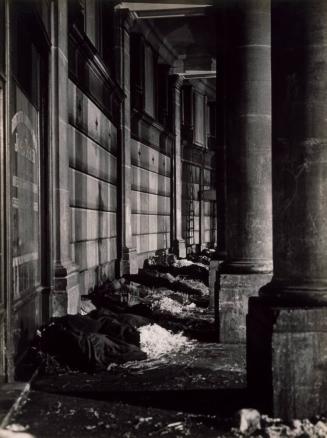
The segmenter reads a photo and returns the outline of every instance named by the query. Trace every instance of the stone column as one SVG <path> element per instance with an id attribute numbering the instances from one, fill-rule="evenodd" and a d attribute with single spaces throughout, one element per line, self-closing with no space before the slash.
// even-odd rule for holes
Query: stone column
<path id="1" fill-rule="evenodd" d="M 136 255 L 136 251 L 133 247 L 131 218 L 131 187 L 132 179 L 131 156 L 131 104 L 130 81 L 130 30 L 133 23 L 133 16 L 129 10 L 122 9 L 115 12 L 114 46 L 115 70 L 116 78 L 125 95 L 121 105 L 119 133 L 119 166 L 118 171 L 119 179 L 118 202 L 119 209 L 118 214 L 118 228 L 120 237 L 119 246 L 119 258 L 118 275 L 121 276 L 125 274 L 135 274 L 138 270 Z"/>
<path id="2" fill-rule="evenodd" d="M 61 316 L 67 313 L 77 313 L 79 309 L 79 274 L 78 267 L 72 262 L 70 249 L 71 235 L 71 221 L 69 179 L 69 164 L 67 131 L 68 127 L 68 107 L 67 103 L 68 89 L 68 21 L 67 0 L 56 0 L 51 3 L 51 32 L 52 36 L 51 59 L 51 93 L 50 97 L 51 109 L 51 141 L 53 158 L 54 212 L 53 224 L 54 228 L 54 258 L 55 262 L 54 275 L 54 289 L 51 295 L 51 316 Z"/>
<path id="3" fill-rule="evenodd" d="M 217 67 L 221 66 L 221 70 L 217 72 L 216 83 L 216 108 L 215 112 L 216 120 L 215 136 L 216 142 L 216 193 L 217 203 L 216 201 L 217 213 L 217 258 L 223 261 L 226 257 L 226 183 L 225 185 L 226 177 L 226 110 L 225 112 L 226 105 L 225 101 L 226 95 L 226 90 L 224 81 L 223 68 L 225 63 L 224 58 L 224 54 L 223 37 L 225 36 L 217 31 Z M 216 13 L 217 23 L 217 27 L 221 32 L 223 29 L 223 16 L 222 11 L 218 9 Z"/>
<path id="4" fill-rule="evenodd" d="M 204 165 L 206 161 L 206 150 L 202 151 L 202 166 L 200 169 L 200 179 L 199 202 L 199 207 L 200 211 L 199 212 L 199 243 L 197 246 L 197 251 L 201 254 L 202 250 L 206 248 L 205 237 L 205 222 L 204 199 L 203 191 L 204 183 Z"/>
<path id="5" fill-rule="evenodd" d="M 172 129 L 175 139 L 172 160 L 172 227 L 171 231 L 172 237 L 172 245 L 174 253 L 181 258 L 186 257 L 186 249 L 185 242 L 182 238 L 182 184 L 181 141 L 181 119 L 180 115 L 181 97 L 181 89 L 184 77 L 177 75 L 172 75 L 169 79 L 170 83 L 172 110 Z"/>
<path id="6" fill-rule="evenodd" d="M 216 168 L 215 178 L 216 184 L 216 201 L 217 249 L 215 257 L 210 261 L 209 274 L 209 284 L 210 302 L 209 307 L 215 311 L 215 318 L 218 330 L 219 314 L 218 308 L 219 304 L 218 300 L 219 286 L 219 269 L 226 257 L 226 188 L 225 184 L 226 178 L 226 165 L 225 136 L 226 132 L 225 125 L 225 92 L 224 77 L 221 69 L 217 72 L 216 83 L 216 101 L 212 103 L 214 107 L 213 111 L 210 111 L 210 125 L 213 127 L 209 130 L 215 134 L 209 139 L 216 142 L 208 146 L 216 149 Z M 222 44 L 223 38 L 219 32 L 222 28 L 222 11 L 218 7 L 216 11 L 217 25 L 217 62 L 218 68 L 224 65 L 224 52 Z"/>
<path id="7" fill-rule="evenodd" d="M 237 0 L 232 2 L 226 2 L 225 33 L 224 79 L 226 90 L 226 242 L 227 259 L 221 269 L 219 298 L 220 342 L 230 343 L 245 342 L 247 305 L 249 297 L 258 293 L 259 288 L 270 280 L 272 268 L 272 211 L 271 180 L 271 87 L 270 54 L 270 0 Z"/>
<path id="8" fill-rule="evenodd" d="M 273 180 L 274 276 L 272 282 L 260 290 L 260 298 L 251 299 L 249 307 L 248 332 L 248 379 L 251 390 L 258 397 L 258 401 L 266 401 L 266 409 L 271 410 L 274 416 L 289 418 L 308 418 L 327 410 L 327 198 L 327 4 L 324 0 L 282 1 L 272 0 L 272 97 L 273 119 L 272 131 L 273 147 Z"/>

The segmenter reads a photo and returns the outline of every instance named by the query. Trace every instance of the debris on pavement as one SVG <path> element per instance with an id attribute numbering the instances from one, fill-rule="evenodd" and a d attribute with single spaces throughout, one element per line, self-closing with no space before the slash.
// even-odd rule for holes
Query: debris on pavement
<path id="1" fill-rule="evenodd" d="M 281 419 L 275 419 L 264 415 L 261 417 L 262 427 L 262 432 L 269 438 L 278 438 L 283 437 L 288 438 L 323 438 L 327 437 L 327 422 L 326 418 L 320 419 L 315 423 L 307 419 L 301 420 L 295 419 L 288 424 L 287 423 L 283 423 Z"/>
<path id="2" fill-rule="evenodd" d="M 140 327 L 140 344 L 142 351 L 144 351 L 149 359 L 155 359 L 165 354 L 171 353 L 175 353 L 181 350 L 190 351 L 194 346 L 194 342 L 190 341 L 187 337 L 183 336 L 182 332 L 177 334 L 174 334 L 156 324 L 151 324 L 146 326 Z"/>
<path id="3" fill-rule="evenodd" d="M 241 409 L 236 416 L 236 422 L 234 421 L 235 427 L 230 428 L 234 437 L 248 436 L 253 436 L 269 438 L 327 438 L 327 419 L 323 418 L 310 421 L 309 419 L 302 419 L 304 420 L 295 419 L 288 423 L 283 422 L 281 418 L 271 418 L 266 415 L 262 415 L 257 411 L 253 409 Z"/>
<path id="4" fill-rule="evenodd" d="M 261 424 L 260 420 L 261 420 L 260 414 L 257 410 L 253 409 L 242 409 L 238 411 L 235 417 L 235 421 L 236 429 L 245 435 L 250 435 L 256 431 L 261 428 Z"/>
<path id="5" fill-rule="evenodd" d="M 29 428 L 26 426 L 24 426 L 20 424 L 14 423 L 7 425 L 6 429 L 11 431 L 14 432 L 24 432 Z"/>
<path id="6" fill-rule="evenodd" d="M 183 312 L 184 306 L 175 300 L 169 297 L 162 297 L 158 302 L 158 309 L 162 311 L 170 312 L 172 314 L 180 314 Z"/>
<path id="7" fill-rule="evenodd" d="M 80 314 L 82 315 L 86 315 L 90 313 L 91 311 L 96 310 L 96 306 L 94 305 L 90 299 L 85 298 L 85 296 L 83 296 L 81 297 Z"/>
<path id="8" fill-rule="evenodd" d="M 10 423 L 4 428 L 0 428 L 0 438 L 35 438 L 35 437 L 26 431 L 30 428 L 28 426 L 24 426 L 18 423 Z"/>
<path id="9" fill-rule="evenodd" d="M 162 436 L 173 433 L 180 434 L 182 433 L 182 435 L 176 435 L 179 436 L 189 436 L 190 434 L 190 430 L 184 426 L 186 425 L 181 421 L 177 421 L 179 422 L 175 422 L 168 424 L 159 431 L 160 432 L 160 436 Z"/>
<path id="10" fill-rule="evenodd" d="M 6 429 L 0 428 L 0 438 L 35 438 L 35 436 L 30 434 L 31 433 L 23 432 L 19 432 L 13 431 L 7 428 Z"/>

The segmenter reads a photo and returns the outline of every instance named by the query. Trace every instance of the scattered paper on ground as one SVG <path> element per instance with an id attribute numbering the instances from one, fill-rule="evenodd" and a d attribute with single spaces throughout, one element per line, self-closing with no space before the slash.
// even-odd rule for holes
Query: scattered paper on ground
<path id="1" fill-rule="evenodd" d="M 176 263 L 175 261 L 174 266 L 179 267 L 190 266 L 194 264 L 195 263 L 191 261 L 186 259 L 178 259 L 180 260 L 176 260 Z"/>
<path id="2" fill-rule="evenodd" d="M 181 333 L 174 334 L 171 332 L 156 324 L 150 324 L 139 328 L 140 334 L 140 345 L 141 349 L 147 354 L 149 359 L 155 359 L 165 354 L 172 353 L 176 353 L 182 350 L 186 351 L 190 351 L 194 346 L 194 342 L 191 341 Z"/>
<path id="3" fill-rule="evenodd" d="M 14 424 L 9 424 L 5 429 L 1 428 L 0 429 L 0 438 L 35 438 L 34 436 L 29 433 L 25 432 L 27 428 L 27 427 L 23 426 L 19 424 L 13 423 Z"/>
<path id="4" fill-rule="evenodd" d="M 297 438 L 309 437 L 312 438 L 327 438 L 327 423 L 322 421 L 318 421 L 315 425 L 306 419 L 301 421 L 302 420 L 293 420 L 291 425 L 286 425 L 281 422 L 281 420 L 277 420 L 269 419 L 268 417 L 262 416 L 265 421 L 266 419 L 266 425 L 262 427 L 265 432 L 267 437 L 272 438 L 288 437 Z"/>
<path id="5" fill-rule="evenodd" d="M 172 299 L 168 297 L 162 297 L 158 302 L 158 308 L 162 311 L 170 312 L 170 313 L 174 314 L 178 314 L 182 313 L 183 309 L 183 305 Z"/>
<path id="6" fill-rule="evenodd" d="M 179 276 L 175 278 L 178 280 L 182 283 L 188 286 L 188 287 L 200 292 L 202 296 L 209 296 L 209 289 L 202 281 L 184 278 Z"/>
<path id="7" fill-rule="evenodd" d="M 202 263 L 198 262 L 194 262 L 190 260 L 184 259 L 180 259 L 176 261 L 172 266 L 174 266 L 178 268 L 190 266 L 194 265 L 197 266 L 201 267 L 207 270 L 209 270 L 208 266 Z"/>
<path id="8" fill-rule="evenodd" d="M 294 420 L 288 424 L 283 423 L 282 419 L 275 418 L 271 418 L 266 415 L 261 415 L 261 429 L 258 421 L 258 428 L 254 434 L 259 437 L 263 436 L 269 438 L 327 438 L 327 424 L 325 419 L 317 421 L 315 424 L 307 419 L 301 420 Z M 237 436 L 244 436 L 240 428 L 232 428 L 232 432 Z"/>

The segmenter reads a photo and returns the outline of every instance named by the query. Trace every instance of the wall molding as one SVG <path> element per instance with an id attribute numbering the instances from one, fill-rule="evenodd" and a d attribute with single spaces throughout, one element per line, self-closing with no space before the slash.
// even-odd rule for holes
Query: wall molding
<path id="1" fill-rule="evenodd" d="M 171 157 L 173 149 L 174 140 L 174 136 L 169 132 L 159 123 L 151 117 L 145 113 L 141 112 L 135 109 L 132 110 L 131 125 L 131 132 L 132 138 L 170 157 Z"/>
<path id="2" fill-rule="evenodd" d="M 215 151 L 201 147 L 195 144 L 184 144 L 182 147 L 182 160 L 188 163 L 199 167 L 203 167 L 209 170 L 215 170 L 216 155 Z"/>
<path id="3" fill-rule="evenodd" d="M 71 26 L 69 32 L 68 50 L 69 78 L 92 100 L 113 123 L 117 126 L 119 122 L 120 106 L 121 101 L 125 98 L 125 94 L 118 84 L 112 76 L 108 68 L 104 63 L 93 45 L 86 35 L 80 32 L 76 26 Z"/>

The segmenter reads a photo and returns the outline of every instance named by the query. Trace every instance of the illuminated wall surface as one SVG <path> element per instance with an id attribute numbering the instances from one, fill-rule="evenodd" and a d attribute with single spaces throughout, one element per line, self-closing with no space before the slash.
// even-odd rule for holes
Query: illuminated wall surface
<path id="1" fill-rule="evenodd" d="M 173 64 L 177 54 L 145 22 L 141 25 L 118 19 L 109 3 L 86 2 L 84 9 L 79 2 L 60 3 L 60 12 L 52 2 L 33 2 L 13 0 L 7 4 L 11 22 L 5 38 L 5 2 L 0 2 L 0 150 L 4 166 L 0 168 L 1 220 L 5 225 L 0 236 L 1 287 L 0 300 L 0 346 L 2 352 L 9 345 L 7 361 L 11 374 L 22 357 L 37 328 L 51 317 L 79 311 L 80 295 L 88 294 L 104 282 L 131 271 L 130 266 L 142 267 L 144 260 L 158 251 L 175 248 L 176 242 L 184 238 L 190 248 L 195 245 L 205 246 L 215 244 L 215 201 L 200 201 L 200 191 L 213 188 L 213 167 L 210 161 L 182 155 L 180 111 L 183 105 L 184 117 L 194 119 L 193 136 L 188 146 L 196 146 L 200 151 L 208 149 L 208 127 L 206 86 L 194 95 L 194 101 L 181 103 L 180 87 L 177 91 Z M 187 241 L 186 230 L 191 196 L 194 204 L 193 242 Z M 0 380 L 5 368 L 2 355 L 0 361 Z M 7 311 L 7 335 L 5 339 L 5 316 Z"/>
<path id="2" fill-rule="evenodd" d="M 97 105 L 91 101 L 92 94 L 88 95 L 70 80 L 68 86 L 69 93 L 68 106 L 69 124 L 68 128 L 69 162 L 70 166 L 69 177 L 71 216 L 71 248 L 73 260 L 78 264 L 80 272 L 80 283 L 83 290 L 87 291 L 94 288 L 99 280 L 114 277 L 114 262 L 117 257 L 117 128 Z M 98 272 L 100 266 L 101 273 Z"/>

